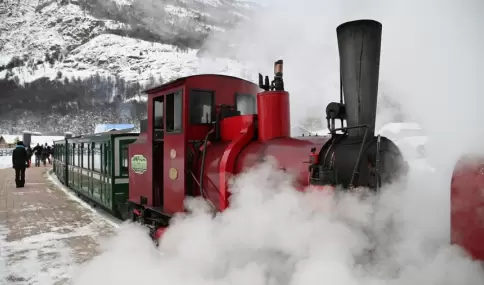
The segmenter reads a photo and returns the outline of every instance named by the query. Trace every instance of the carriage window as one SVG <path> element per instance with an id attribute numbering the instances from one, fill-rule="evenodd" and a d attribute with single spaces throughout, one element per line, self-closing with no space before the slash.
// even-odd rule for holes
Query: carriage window
<path id="1" fill-rule="evenodd" d="M 256 102 L 256 98 L 254 95 L 246 94 L 236 94 L 236 107 L 237 111 L 240 111 L 241 115 L 256 114 L 257 114 Z"/>
<path id="2" fill-rule="evenodd" d="M 164 130 L 163 123 L 163 104 L 164 98 L 165 97 L 161 96 L 159 97 L 154 99 L 153 104 L 153 125 L 154 139 L 162 139 L 163 137 L 163 128 Z"/>
<path id="3" fill-rule="evenodd" d="M 129 174 L 128 161 L 129 153 L 128 144 L 126 143 L 121 143 L 121 160 L 120 175 L 122 176 L 126 176 L 126 178 Z"/>
<path id="4" fill-rule="evenodd" d="M 192 90 L 190 93 L 190 124 L 208 124 L 212 123 L 213 98 L 213 92 L 198 90 Z"/>
<path id="5" fill-rule="evenodd" d="M 166 116 L 166 133 L 173 132 L 178 132 L 182 130 L 182 92 L 178 90 L 178 92 L 166 95 L 166 110 L 165 108 Z"/>

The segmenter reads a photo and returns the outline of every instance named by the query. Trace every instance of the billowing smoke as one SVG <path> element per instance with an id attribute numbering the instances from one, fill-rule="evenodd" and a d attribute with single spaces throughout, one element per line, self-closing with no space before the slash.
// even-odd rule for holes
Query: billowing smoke
<path id="1" fill-rule="evenodd" d="M 387 187 L 381 196 L 368 196 L 342 193 L 337 197 L 320 192 L 301 193 L 292 188 L 287 174 L 276 171 L 268 162 L 237 177 L 233 187 L 232 205 L 228 210 L 214 218 L 204 210 L 208 208 L 199 199 L 186 202 L 193 214 L 178 216 L 161 241 L 160 248 L 156 249 L 150 240 L 146 231 L 132 224 L 127 224 L 122 227 L 117 237 L 107 242 L 108 247 L 105 252 L 86 265 L 76 278 L 74 284 L 124 284 L 160 282 L 175 285 L 244 284 L 272 285 L 361 284 L 425 284 L 429 285 L 480 284 L 484 281 L 484 273 L 479 264 L 471 261 L 458 249 L 450 246 L 439 232 L 439 224 L 435 225 L 425 217 L 429 211 L 409 202 L 413 202 L 400 184 Z M 418 187 L 423 192 L 427 186 L 412 184 L 408 187 Z M 426 181 L 414 175 L 413 180 Z"/>
<path id="2" fill-rule="evenodd" d="M 406 183 L 384 187 L 381 195 L 365 197 L 346 194 L 336 199 L 323 193 L 301 193 L 291 188 L 289 176 L 272 169 L 271 165 L 262 165 L 236 178 L 230 209 L 214 218 L 208 214 L 200 201 L 188 201 L 193 214 L 179 216 L 161 241 L 160 249 L 155 249 L 144 230 L 136 225 L 125 224 L 114 239 L 108 241 L 105 252 L 88 264 L 75 279 L 75 284 L 140 284 L 157 282 L 175 285 L 307 285 L 326 284 L 349 285 L 409 285 L 484 284 L 484 274 L 481 265 L 470 260 L 457 248 L 449 245 L 449 212 L 450 172 L 459 154 L 473 150 L 482 137 L 479 133 L 480 109 L 484 104 L 480 84 L 484 78 L 482 70 L 484 43 L 480 35 L 484 24 L 478 14 L 484 7 L 482 1 L 343 1 L 305 0 L 300 1 L 266 0 L 269 6 L 249 23 L 243 24 L 223 37 L 237 44 L 229 51 L 240 60 L 248 62 L 256 72 L 271 73 L 272 62 L 282 57 L 285 61 L 285 88 L 291 92 L 291 110 L 295 120 L 302 117 L 310 106 L 320 105 L 321 117 L 327 103 L 339 98 L 339 74 L 336 33 L 335 28 L 344 21 L 365 18 L 379 20 L 383 25 L 380 92 L 398 103 L 406 119 L 421 123 L 429 135 L 428 154 L 437 171 L 433 173 L 411 172 Z M 226 46 L 219 47 L 215 39 L 205 47 L 214 55 L 227 52 Z"/>
<path id="3" fill-rule="evenodd" d="M 433 143 L 454 145 L 452 156 L 470 147 L 479 124 L 480 110 L 484 102 L 484 96 L 478 95 L 481 91 L 480 83 L 484 77 L 482 49 L 484 45 L 484 37 L 480 36 L 484 25 L 478 14 L 484 7 L 484 2 L 476 0 L 466 0 L 462 2 L 430 0 L 400 0 L 396 1 L 374 0 L 345 0 L 341 1 L 327 0 L 305 0 L 299 1 L 263 0 L 268 8 L 259 12 L 253 21 L 242 24 L 234 31 L 217 36 L 206 44 L 213 54 L 227 54 L 228 47 L 220 44 L 219 37 L 233 44 L 230 50 L 233 56 L 245 62 L 249 62 L 254 70 L 252 80 L 261 71 L 270 75 L 273 62 L 282 57 L 285 61 L 286 89 L 291 92 L 291 113 L 293 122 L 297 122 L 306 115 L 308 111 L 315 112 L 314 106 L 321 106 L 319 114 L 323 118 L 325 105 L 339 97 L 339 65 L 337 49 L 336 27 L 343 22 L 358 19 L 375 19 L 383 24 L 379 101 L 381 105 L 391 101 L 395 111 L 400 110 L 405 120 L 419 122 L 435 139 Z M 400 114 L 393 115 L 383 109 L 377 120 L 377 125 L 381 126 L 381 120 L 395 120 Z M 443 157 L 437 151 L 430 156 Z"/>

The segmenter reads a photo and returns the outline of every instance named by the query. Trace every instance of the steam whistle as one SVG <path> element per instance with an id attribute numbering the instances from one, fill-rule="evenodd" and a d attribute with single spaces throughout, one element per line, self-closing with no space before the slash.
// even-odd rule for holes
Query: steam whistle
<path id="1" fill-rule="evenodd" d="M 265 83 L 263 80 L 263 75 L 259 73 L 259 87 L 265 91 L 269 91 L 271 88 L 271 87 L 269 83 L 269 77 L 267 76 L 265 76 Z"/>
<path id="2" fill-rule="evenodd" d="M 263 82 L 263 75 L 259 73 L 259 87 L 266 91 L 272 90 L 279 91 L 284 91 L 283 72 L 283 60 L 279 60 L 274 63 L 274 79 L 269 85 L 269 77 L 265 75 L 265 82 Z"/>

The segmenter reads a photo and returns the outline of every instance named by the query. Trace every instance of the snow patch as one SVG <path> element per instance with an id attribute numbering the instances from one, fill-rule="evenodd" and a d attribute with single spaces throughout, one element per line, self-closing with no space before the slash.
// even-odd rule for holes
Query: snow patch
<path id="1" fill-rule="evenodd" d="M 12 166 L 12 156 L 0 156 L 0 169 L 11 168 Z"/>

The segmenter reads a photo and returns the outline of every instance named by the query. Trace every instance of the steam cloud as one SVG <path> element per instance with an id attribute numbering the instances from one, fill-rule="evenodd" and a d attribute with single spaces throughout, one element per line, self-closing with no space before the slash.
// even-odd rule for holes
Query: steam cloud
<path id="1" fill-rule="evenodd" d="M 482 284 L 484 275 L 479 264 L 471 261 L 458 249 L 447 244 L 448 240 L 438 233 L 438 224 L 425 219 L 429 211 L 411 203 L 414 198 L 400 185 L 389 186 L 380 196 L 361 197 L 356 195 L 344 194 L 337 198 L 322 192 L 301 193 L 291 188 L 289 175 L 274 170 L 273 164 L 267 163 L 238 176 L 233 186 L 232 207 L 214 219 L 205 210 L 204 203 L 199 200 L 191 200 L 186 203 L 194 213 L 177 217 L 162 239 L 159 252 L 153 245 L 144 229 L 132 224 L 125 224 L 116 238 L 109 241 L 107 250 L 87 265 L 77 278 L 75 284 L 124 284 L 157 282 L 176 285 L 231 284 L 286 285 L 349 284 L 426 284 L 430 285 L 463 284 Z M 417 175 L 413 174 L 412 181 L 425 182 Z M 410 182 L 409 188 L 417 186 Z M 421 191 L 426 187 L 419 184 Z"/>
<path id="2" fill-rule="evenodd" d="M 477 150 L 476 145 L 484 139 L 477 133 L 480 123 L 480 109 L 484 102 L 481 90 L 484 42 L 480 36 L 484 24 L 477 13 L 483 10 L 484 1 L 333 1 L 313 0 L 297 1 L 267 0 L 269 6 L 251 21 L 222 36 L 238 45 L 231 50 L 232 55 L 251 64 L 255 71 L 271 74 L 273 61 L 283 57 L 285 61 L 286 89 L 291 92 L 291 113 L 296 120 L 309 111 L 322 114 L 327 103 L 338 98 L 339 91 L 337 42 L 335 28 L 344 21 L 365 18 L 375 19 L 383 23 L 383 35 L 380 80 L 380 91 L 400 104 L 407 118 L 423 125 L 430 137 L 428 145 L 429 161 L 437 167 L 436 173 L 411 172 L 406 183 L 386 186 L 381 195 L 364 198 L 346 194 L 337 199 L 319 192 L 299 193 L 290 186 L 290 177 L 273 169 L 271 164 L 259 166 L 237 177 L 233 186 L 232 207 L 214 219 L 204 211 L 203 202 L 196 200 L 186 202 L 194 213 L 177 218 L 162 240 L 159 250 L 154 248 L 145 230 L 133 224 L 125 224 L 115 238 L 108 241 L 106 251 L 87 265 L 75 279 L 75 284 L 139 284 L 156 282 L 177 285 L 303 285 L 330 284 L 345 285 L 484 284 L 484 271 L 479 263 L 473 262 L 457 248 L 449 245 L 449 199 L 451 170 L 458 156 L 464 152 Z M 206 45 L 212 55 L 227 53 L 225 47 L 217 48 L 218 38 Z"/>

